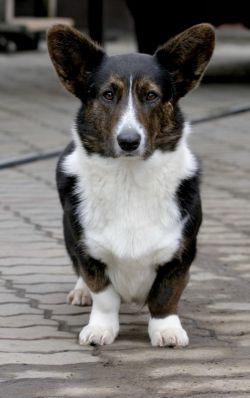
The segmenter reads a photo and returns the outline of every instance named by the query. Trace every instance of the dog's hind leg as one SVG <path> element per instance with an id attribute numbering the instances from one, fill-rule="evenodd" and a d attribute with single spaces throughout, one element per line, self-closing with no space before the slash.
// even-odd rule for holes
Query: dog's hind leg
<path id="1" fill-rule="evenodd" d="M 67 302 L 72 305 L 80 305 L 84 306 L 84 305 L 88 306 L 91 305 L 92 301 L 89 289 L 88 288 L 82 277 L 79 277 L 73 290 L 70 291 L 67 297 Z"/>

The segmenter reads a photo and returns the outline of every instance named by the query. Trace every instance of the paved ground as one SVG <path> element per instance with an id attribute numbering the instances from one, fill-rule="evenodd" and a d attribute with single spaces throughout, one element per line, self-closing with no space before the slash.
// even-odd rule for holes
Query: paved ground
<path id="1" fill-rule="evenodd" d="M 244 114 L 196 125 L 190 144 L 202 158 L 204 170 L 203 187 L 204 221 L 199 240 L 199 254 L 192 268 L 192 276 L 180 306 L 181 317 L 190 337 L 190 345 L 186 350 L 150 348 L 147 332 L 147 311 L 123 305 L 121 312 L 121 334 L 112 346 L 97 348 L 80 347 L 77 342 L 77 334 L 88 318 L 90 308 L 74 307 L 65 304 L 65 299 L 75 280 L 62 242 L 61 215 L 54 182 L 55 159 L 0 171 L 0 272 L 0 397 L 45 398 L 54 397 L 132 397 L 137 398 L 166 397 L 250 397 L 250 306 L 249 302 L 250 254 L 250 224 L 249 181 L 250 112 Z M 68 131 L 77 102 L 60 88 L 50 68 L 45 53 L 6 57 L 1 55 L 0 108 L 1 127 L 0 146 L 1 160 L 16 156 L 60 147 L 68 141 Z M 202 87 L 182 103 L 189 119 L 208 115 L 221 109 L 250 104 L 249 85 L 212 85 Z"/>

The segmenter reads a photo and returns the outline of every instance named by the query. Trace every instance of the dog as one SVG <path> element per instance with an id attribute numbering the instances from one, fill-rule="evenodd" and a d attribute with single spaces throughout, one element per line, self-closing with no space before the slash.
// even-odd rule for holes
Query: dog
<path id="1" fill-rule="evenodd" d="M 189 268 L 195 257 L 197 236 L 202 219 L 200 192 L 200 168 L 199 163 L 188 147 L 187 138 L 190 128 L 186 122 L 178 104 L 180 98 L 198 85 L 213 53 L 215 38 L 214 30 L 209 24 L 203 23 L 189 28 L 158 48 L 154 55 L 132 54 L 108 56 L 100 46 L 73 28 L 62 25 L 53 26 L 48 33 L 48 50 L 56 71 L 64 87 L 81 101 L 81 106 L 77 114 L 72 131 L 73 140 L 61 155 L 57 167 L 57 185 L 63 210 L 63 221 L 65 244 L 78 278 L 75 288 L 69 293 L 68 300 L 71 304 L 92 306 L 89 322 L 81 331 L 79 337 L 80 344 L 102 345 L 112 343 L 119 333 L 119 308 L 121 302 L 135 302 L 142 305 L 147 304 L 150 314 L 148 330 L 152 346 L 188 346 L 189 340 L 177 314 L 178 301 L 188 281 Z"/>

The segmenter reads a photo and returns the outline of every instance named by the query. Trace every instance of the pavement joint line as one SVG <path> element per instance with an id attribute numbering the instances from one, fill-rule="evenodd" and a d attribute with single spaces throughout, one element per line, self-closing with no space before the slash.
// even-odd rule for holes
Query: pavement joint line
<path id="1" fill-rule="evenodd" d="M 213 162 L 214 164 L 217 163 L 219 167 L 220 166 L 232 166 L 232 162 L 231 164 L 228 160 L 224 160 L 222 161 L 218 159 L 213 159 Z M 244 173 L 249 175 L 250 171 L 250 168 L 247 168 L 243 166 L 241 166 L 241 171 L 245 172 Z M 206 155 L 202 157 L 205 161 L 205 159 L 207 160 L 210 158 Z M 236 193 L 234 193 L 234 196 L 239 196 L 236 191 Z M 236 146 L 230 146 L 233 148 Z M 235 166 L 235 169 L 237 169 L 237 166 Z M 249 195 L 247 195 L 247 198 L 249 198 Z M 242 197 L 242 194 L 239 195 Z M 229 191 L 228 187 L 227 190 Z"/>
<path id="2" fill-rule="evenodd" d="M 47 160 L 56 157 L 60 155 L 64 148 L 56 148 L 58 149 L 48 151 L 41 153 L 33 153 L 25 155 L 20 157 L 8 159 L 0 163 L 0 170 L 7 169 L 31 163 L 38 161 Z M 238 114 L 250 112 L 250 106 L 235 106 L 220 112 L 216 113 L 203 117 L 191 120 L 190 121 L 191 125 L 198 125 L 204 123 L 211 122 L 215 120 L 223 119 L 227 117 L 234 116 L 238 115 Z"/>
<path id="3" fill-rule="evenodd" d="M 20 219 L 26 224 L 31 226 L 36 230 L 41 232 L 48 238 L 53 239 L 53 241 L 58 243 L 60 245 L 64 245 L 64 241 L 62 238 L 58 238 L 54 236 L 52 232 L 47 230 L 42 226 L 39 224 L 33 222 L 30 217 L 24 216 L 18 211 L 12 209 L 11 206 L 7 205 L 3 205 L 3 209 L 10 212 L 16 217 Z"/>
<path id="4" fill-rule="evenodd" d="M 13 158 L 2 162 L 0 162 L 0 170 L 7 169 L 18 166 L 31 163 L 38 161 L 44 160 L 48 160 L 55 157 L 59 156 L 60 154 L 63 150 L 63 148 L 59 148 L 51 151 L 49 151 L 42 153 L 34 153 L 22 156 L 17 158 Z"/>
<path id="5" fill-rule="evenodd" d="M 250 107 L 249 105 L 247 106 L 235 106 L 220 112 L 211 114 L 203 117 L 191 120 L 191 124 L 193 125 L 200 124 L 212 121 L 219 119 L 223 119 L 227 117 L 234 116 L 238 115 L 238 114 L 250 112 Z"/>
<path id="6" fill-rule="evenodd" d="M 2 275 L 1 274 L 1 278 L 6 288 L 14 293 L 14 296 L 19 297 L 23 297 L 27 299 L 27 300 L 26 304 L 31 308 L 31 312 L 32 314 L 32 309 L 40 309 L 39 307 L 40 303 L 37 299 L 29 297 L 29 293 L 24 289 L 19 287 L 15 287 L 13 281 L 9 279 L 7 279 Z M 57 330 L 60 331 L 66 331 L 70 333 L 72 333 L 68 324 L 67 321 L 54 319 L 57 325 Z M 52 320 L 53 310 L 46 308 L 42 310 L 43 312 L 43 318 L 47 320 Z M 1 341 L 3 339 L 1 338 L 0 338 Z"/>
<path id="7" fill-rule="evenodd" d="M 234 192 L 231 190 L 225 187 L 220 187 L 220 190 L 229 194 L 234 198 L 236 199 L 240 199 L 249 200 L 249 195 L 244 193 L 240 193 Z M 211 187 L 214 189 L 218 188 L 217 187 L 217 186 L 206 181 L 206 186 Z"/>
<path id="8" fill-rule="evenodd" d="M 31 151 L 39 151 L 39 148 L 28 140 L 29 139 L 23 139 L 25 138 L 18 136 L 17 138 L 16 135 L 13 131 L 9 131 L 3 130 L 1 128 L 1 133 L 8 137 L 10 136 L 14 136 L 15 141 L 16 141 L 25 145 L 27 145 Z"/>
<path id="9" fill-rule="evenodd" d="M 11 117 L 19 117 L 25 120 L 32 121 L 35 123 L 39 124 L 40 127 L 43 127 L 49 129 L 55 129 L 54 125 L 52 125 L 40 120 L 38 120 L 34 117 L 31 117 L 31 115 L 29 112 L 29 116 L 28 116 L 20 111 L 15 110 L 15 111 L 12 110 L 2 105 L 0 105 L 0 110 L 1 110 L 7 113 L 11 114 Z M 60 129 L 55 130 L 61 134 L 66 135 L 65 132 Z"/>
<path id="10" fill-rule="evenodd" d="M 23 168 L 17 168 L 16 171 L 17 172 L 30 178 L 31 178 L 36 181 L 40 183 L 41 182 L 43 182 L 46 186 L 50 188 L 54 191 L 55 187 L 55 183 L 54 185 L 50 180 L 45 179 L 44 177 L 38 176 L 29 171 L 29 172 L 26 170 L 21 169 Z"/>

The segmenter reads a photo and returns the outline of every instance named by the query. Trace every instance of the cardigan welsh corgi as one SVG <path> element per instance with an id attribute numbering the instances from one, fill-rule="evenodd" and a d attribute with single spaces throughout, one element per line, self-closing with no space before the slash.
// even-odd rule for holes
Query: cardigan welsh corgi
<path id="1" fill-rule="evenodd" d="M 51 59 L 62 83 L 81 103 L 72 131 L 73 140 L 61 155 L 57 168 L 57 184 L 62 207 L 65 244 L 78 278 L 75 288 L 69 293 L 68 300 L 71 304 L 92 306 L 89 322 L 81 331 L 79 337 L 80 344 L 111 344 L 119 333 L 119 309 L 121 301 L 148 304 L 150 315 L 148 330 L 152 346 L 186 346 L 189 340 L 177 314 L 178 301 L 188 281 L 189 268 L 196 255 L 196 240 L 202 217 L 199 187 L 200 173 L 199 164 L 187 145 L 187 137 L 190 129 L 183 116 L 178 104 L 179 99 L 198 85 L 211 57 L 214 47 L 215 37 L 213 27 L 204 23 L 189 28 L 160 47 L 153 56 L 144 54 L 133 54 L 108 56 L 102 48 L 85 35 L 72 28 L 62 25 L 53 26 L 48 33 L 48 48 Z"/>

